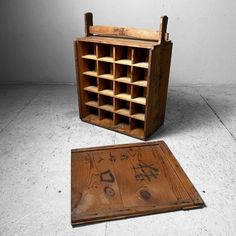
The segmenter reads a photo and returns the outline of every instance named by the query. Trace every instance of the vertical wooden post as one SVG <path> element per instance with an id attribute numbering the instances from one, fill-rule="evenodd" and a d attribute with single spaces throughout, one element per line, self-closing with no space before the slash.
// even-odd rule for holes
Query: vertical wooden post
<path id="1" fill-rule="evenodd" d="M 85 12 L 85 35 L 87 36 L 91 36 L 92 34 L 90 33 L 89 28 L 91 26 L 93 26 L 93 14 L 91 12 L 87 12 L 86 14 Z"/>
<path id="2" fill-rule="evenodd" d="M 165 41 L 166 38 L 165 37 L 167 28 L 168 18 L 167 16 L 162 16 L 160 19 L 160 30 L 159 28 L 160 36 L 160 40 L 161 42 Z"/>

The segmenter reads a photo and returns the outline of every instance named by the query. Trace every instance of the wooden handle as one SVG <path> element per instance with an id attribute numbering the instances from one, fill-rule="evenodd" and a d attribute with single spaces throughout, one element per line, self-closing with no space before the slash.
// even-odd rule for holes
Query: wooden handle
<path id="1" fill-rule="evenodd" d="M 168 18 L 167 16 L 162 16 L 160 19 L 160 26 L 159 30 L 160 34 L 160 41 L 166 41 L 164 40 L 168 39 L 168 33 L 166 33 L 167 28 Z"/>
<path id="2" fill-rule="evenodd" d="M 160 27 L 159 31 L 142 29 L 123 27 L 105 26 L 93 25 L 93 15 L 90 11 L 85 14 L 85 34 L 86 36 L 99 35 L 109 36 L 110 35 L 119 37 L 120 36 L 124 37 L 140 39 L 147 40 L 158 41 L 163 42 L 168 40 L 169 35 L 166 31 L 167 28 L 168 18 L 167 16 L 162 16 L 160 20 Z"/>
<path id="3" fill-rule="evenodd" d="M 86 14 L 85 12 L 85 35 L 87 36 L 91 36 L 92 34 L 91 32 L 90 34 L 89 27 L 92 26 L 93 26 L 93 14 L 91 12 L 87 12 Z"/>

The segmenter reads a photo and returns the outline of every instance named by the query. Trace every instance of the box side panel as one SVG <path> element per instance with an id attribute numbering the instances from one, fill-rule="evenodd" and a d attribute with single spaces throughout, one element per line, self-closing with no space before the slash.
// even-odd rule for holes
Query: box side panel
<path id="1" fill-rule="evenodd" d="M 159 94 L 158 92 L 160 105 L 159 109 L 160 115 L 160 119 L 161 125 L 164 121 L 165 117 L 166 106 L 168 90 L 169 79 L 170 67 L 171 63 L 172 47 L 173 46 L 172 42 L 170 42 L 163 44 L 161 47 L 161 72 L 159 90 Z"/>
<path id="2" fill-rule="evenodd" d="M 83 49 L 84 51 L 86 47 L 82 47 L 82 43 L 80 41 L 76 41 L 75 44 L 76 44 L 75 48 L 76 46 L 75 52 L 76 50 L 76 59 L 77 77 L 77 82 L 78 100 L 80 115 L 80 117 L 81 119 L 86 116 L 85 101 L 85 94 L 83 89 L 84 87 L 84 78 L 83 80 L 84 65 L 82 57 L 83 53 L 84 55 Z"/>
<path id="3" fill-rule="evenodd" d="M 77 89 L 78 103 L 80 118 L 82 118 L 83 112 L 82 106 L 83 102 L 82 93 L 82 87 L 81 83 L 82 79 L 80 64 L 81 64 L 80 60 L 79 49 L 79 43 L 78 41 L 74 41 L 74 52 L 75 62 L 76 78 L 76 85 Z"/>
<path id="4" fill-rule="evenodd" d="M 146 139 L 148 137 L 159 127 L 160 119 L 158 115 L 159 98 L 158 94 L 160 79 L 160 47 L 158 46 L 151 51 L 151 59 L 149 75 L 149 80 L 147 92 L 147 103 L 146 120 L 145 135 Z"/>
<path id="5" fill-rule="evenodd" d="M 165 115 L 166 104 L 168 88 L 169 78 L 170 65 L 171 59 L 172 44 L 173 43 L 169 42 L 156 47 L 155 47 L 152 53 L 151 65 L 150 72 L 150 79 L 148 91 L 148 98 L 147 105 L 148 103 L 147 112 L 147 126 L 145 136 L 147 137 L 151 135 L 163 124 Z"/>

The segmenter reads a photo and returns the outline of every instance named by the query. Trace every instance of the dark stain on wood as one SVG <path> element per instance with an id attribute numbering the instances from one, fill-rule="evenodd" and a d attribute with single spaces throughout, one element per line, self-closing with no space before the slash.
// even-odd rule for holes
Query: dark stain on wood
<path id="1" fill-rule="evenodd" d="M 100 181 L 103 182 L 111 182 L 111 183 L 115 181 L 115 179 L 112 173 L 111 174 L 111 170 L 109 170 L 102 172 L 100 175 Z"/>
<path id="2" fill-rule="evenodd" d="M 110 187 L 105 187 L 104 190 L 105 194 L 111 197 L 113 197 L 115 195 L 115 191 Z"/>
<path id="3" fill-rule="evenodd" d="M 151 195 L 148 191 L 142 190 L 140 192 L 141 197 L 146 200 L 149 200 L 151 197 Z"/>
<path id="4" fill-rule="evenodd" d="M 71 163 L 71 221 L 72 225 L 82 224 L 130 217 L 169 211 L 203 207 L 204 203 L 200 196 L 163 140 L 158 142 L 146 142 L 141 143 L 77 149 L 72 150 Z M 110 160 L 112 156 L 115 161 Z"/>

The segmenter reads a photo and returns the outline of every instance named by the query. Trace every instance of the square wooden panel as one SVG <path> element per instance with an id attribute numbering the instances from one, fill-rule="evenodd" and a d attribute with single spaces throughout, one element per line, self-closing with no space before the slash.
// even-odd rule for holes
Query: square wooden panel
<path id="1" fill-rule="evenodd" d="M 149 214 L 185 209 L 203 207 L 204 203 L 200 196 L 165 143 L 162 140 L 157 142 L 151 142 L 109 146 L 90 148 L 76 149 L 72 150 L 71 159 L 71 221 L 72 225 L 91 223 L 114 219 L 118 219 Z"/>

